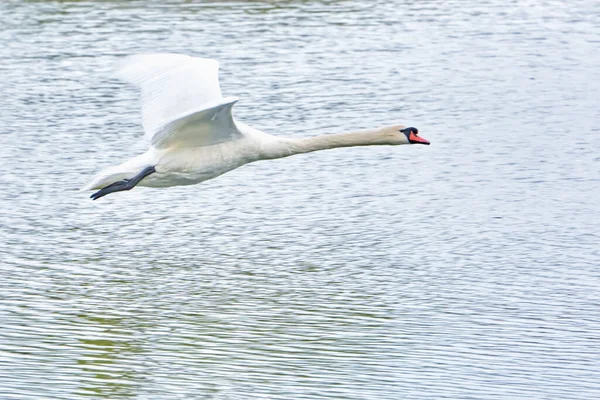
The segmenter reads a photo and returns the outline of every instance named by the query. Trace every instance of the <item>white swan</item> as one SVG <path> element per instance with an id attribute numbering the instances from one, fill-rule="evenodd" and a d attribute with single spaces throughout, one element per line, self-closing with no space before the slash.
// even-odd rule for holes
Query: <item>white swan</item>
<path id="1" fill-rule="evenodd" d="M 113 192 L 129 190 L 136 186 L 164 187 L 195 184 L 207 180 L 254 161 L 279 158 L 297 154 L 340 147 L 375 145 L 430 144 L 419 136 L 416 127 L 392 126 L 375 129 L 305 138 L 281 138 L 267 134 L 235 120 L 232 115 L 233 105 L 239 100 L 234 97 L 222 97 L 218 79 L 218 61 L 174 54 L 150 54 L 127 57 L 117 76 L 139 87 L 142 94 L 143 127 L 152 145 L 147 152 L 115 167 L 107 168 L 81 190 L 100 189 L 90 197 L 94 200 Z"/>

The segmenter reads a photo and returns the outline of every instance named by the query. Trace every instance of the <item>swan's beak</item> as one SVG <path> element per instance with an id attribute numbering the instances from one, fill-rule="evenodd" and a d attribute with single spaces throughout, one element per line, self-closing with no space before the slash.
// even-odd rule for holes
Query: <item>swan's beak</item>
<path id="1" fill-rule="evenodd" d="M 430 145 L 430 142 L 427 140 L 416 135 L 415 133 L 411 132 L 409 136 L 409 139 L 410 143 L 415 144 L 419 144 Z"/>

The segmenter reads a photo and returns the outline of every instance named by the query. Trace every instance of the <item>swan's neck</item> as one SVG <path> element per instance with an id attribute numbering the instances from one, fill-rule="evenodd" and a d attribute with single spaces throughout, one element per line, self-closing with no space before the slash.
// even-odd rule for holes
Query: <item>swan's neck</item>
<path id="1" fill-rule="evenodd" d="M 377 145 L 384 145 L 389 144 L 389 136 L 382 133 L 380 129 L 372 129 L 367 130 L 336 134 L 329 134 L 303 138 L 287 138 L 278 140 L 266 153 L 266 158 L 278 158 L 321 150 L 345 147 Z"/>

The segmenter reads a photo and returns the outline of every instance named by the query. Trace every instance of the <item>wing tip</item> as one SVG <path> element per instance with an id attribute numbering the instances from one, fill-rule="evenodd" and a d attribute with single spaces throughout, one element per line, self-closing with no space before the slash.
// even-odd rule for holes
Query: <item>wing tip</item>
<path id="1" fill-rule="evenodd" d="M 117 61 L 113 75 L 115 78 L 136 84 L 154 75 L 166 72 L 172 69 L 180 67 L 188 63 L 195 62 L 200 62 L 206 64 L 212 64 L 218 74 L 220 63 L 217 59 L 196 57 L 184 54 L 174 53 L 140 53 L 126 56 L 118 61 Z"/>
<path id="2" fill-rule="evenodd" d="M 227 96 L 229 97 L 224 97 L 222 100 L 222 104 L 229 104 L 231 103 L 232 105 L 238 102 L 239 100 L 240 99 L 236 96 Z"/>

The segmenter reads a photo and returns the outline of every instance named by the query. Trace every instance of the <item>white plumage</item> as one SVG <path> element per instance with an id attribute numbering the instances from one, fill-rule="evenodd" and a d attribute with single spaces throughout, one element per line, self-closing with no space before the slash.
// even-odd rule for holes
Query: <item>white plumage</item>
<path id="1" fill-rule="evenodd" d="M 219 64 L 216 60 L 169 54 L 148 54 L 128 57 L 117 72 L 116 76 L 136 86 L 141 90 L 143 124 L 146 134 L 155 148 L 165 148 L 178 144 L 190 147 L 197 146 L 208 146 L 239 138 L 241 134 L 233 121 L 231 112 L 233 105 L 239 100 L 234 97 L 223 98 L 219 85 L 218 74 Z"/>
<path id="2" fill-rule="evenodd" d="M 149 54 L 132 56 L 125 59 L 116 75 L 141 89 L 143 127 L 151 145 L 147 152 L 120 165 L 106 169 L 96 176 L 83 190 L 102 189 L 91 196 L 95 199 L 116 191 L 129 190 L 137 185 L 159 187 L 194 184 L 213 178 L 247 163 L 263 159 L 279 158 L 295 154 L 330 148 L 365 145 L 387 145 L 417 143 L 430 144 L 426 140 L 418 137 L 416 129 L 397 126 L 341 134 L 327 135 L 301 139 L 279 138 L 260 131 L 234 120 L 232 113 L 233 106 L 239 100 L 235 97 L 223 97 L 219 86 L 218 61 L 175 54 Z"/>

